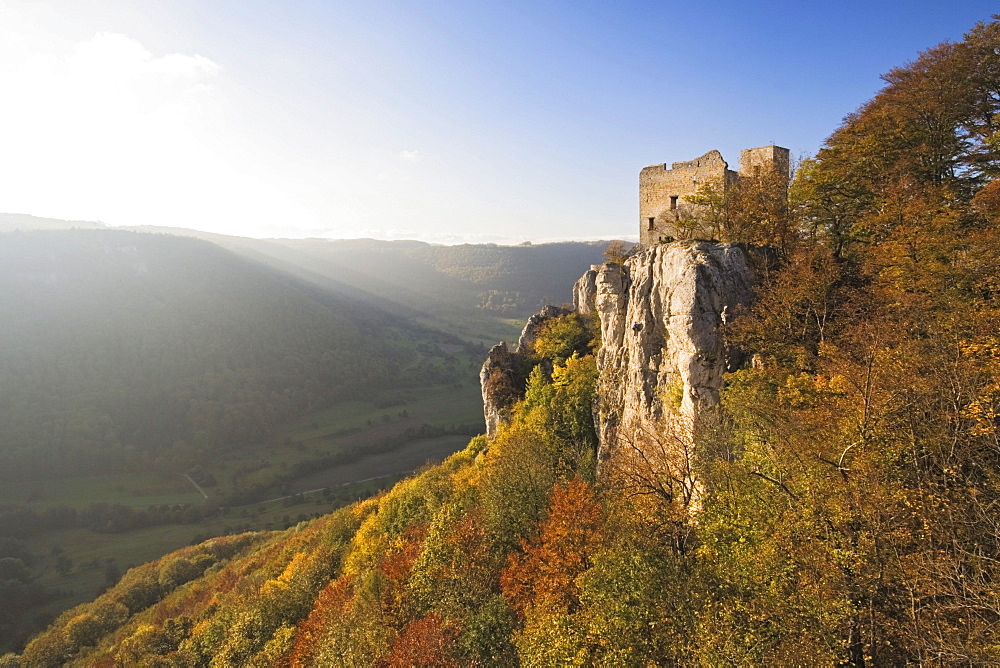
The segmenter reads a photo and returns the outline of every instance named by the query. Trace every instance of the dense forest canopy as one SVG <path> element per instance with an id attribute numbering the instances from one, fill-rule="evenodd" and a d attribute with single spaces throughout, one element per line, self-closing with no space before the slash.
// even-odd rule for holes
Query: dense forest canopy
<path id="1" fill-rule="evenodd" d="M 985 187 L 987 196 L 996 187 L 990 185 L 1000 169 L 1000 56 L 997 52 L 998 26 L 996 21 L 975 27 L 960 44 L 945 43 L 927 51 L 906 67 L 896 68 L 884 76 L 887 85 L 878 96 L 849 116 L 814 159 L 803 164 L 794 194 L 801 211 L 803 227 L 822 235 L 836 257 L 850 255 L 852 245 L 890 242 L 918 224 L 924 234 L 937 233 L 953 235 L 957 244 L 963 233 L 971 232 L 972 214 L 991 215 L 969 204 Z M 957 227 L 954 231 L 942 229 L 947 223 Z"/>
<path id="2" fill-rule="evenodd" d="M 886 87 L 845 122 L 797 173 L 784 207 L 763 208 L 750 217 L 752 238 L 778 240 L 776 257 L 766 257 L 760 300 L 726 330 L 730 341 L 755 355 L 752 365 L 729 374 L 717 423 L 697 452 L 707 493 L 696 516 L 669 494 L 628 495 L 594 476 L 592 398 L 596 370 L 590 346 L 569 351 L 560 339 L 576 327 L 553 328 L 535 349 L 537 366 L 510 421 L 491 441 L 478 436 L 464 452 L 398 485 L 384 495 L 282 533 L 246 535 L 197 546 L 136 569 L 96 601 L 66 613 L 9 662 L 52 666 L 69 660 L 94 665 L 616 665 L 818 665 L 993 664 L 1000 661 L 1000 430 L 1000 188 L 997 179 L 1000 112 L 1000 21 L 976 25 L 963 42 L 938 46 L 886 75 Z"/>

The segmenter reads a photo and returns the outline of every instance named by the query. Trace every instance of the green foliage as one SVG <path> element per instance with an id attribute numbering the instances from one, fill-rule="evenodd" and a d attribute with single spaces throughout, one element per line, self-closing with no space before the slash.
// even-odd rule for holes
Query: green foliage
<path id="1" fill-rule="evenodd" d="M 502 596 L 495 594 L 482 600 L 481 605 L 469 619 L 458 642 L 465 655 L 473 662 L 487 663 L 499 666 L 518 666 L 515 648 L 511 639 L 517 623 L 516 616 Z"/>
<path id="2" fill-rule="evenodd" d="M 560 363 L 575 353 L 584 354 L 589 350 L 591 335 L 578 315 L 572 313 L 547 320 L 543 325 L 534 343 L 534 351 L 537 356 Z"/>
<path id="3" fill-rule="evenodd" d="M 727 222 L 731 207 L 731 199 L 712 184 L 708 183 L 699 186 L 694 194 L 682 197 L 686 201 L 696 205 L 697 209 L 687 208 L 681 209 L 676 227 L 681 239 L 719 239 Z"/>
<path id="4" fill-rule="evenodd" d="M 596 437 L 593 416 L 593 400 L 597 385 L 597 369 L 595 356 L 580 357 L 575 352 L 564 364 L 555 366 L 552 375 L 552 384 L 554 388 L 554 395 L 552 399 L 553 425 L 555 433 L 566 442 L 576 445 L 580 454 L 574 467 L 582 474 L 588 476 L 592 474 L 583 463 L 588 461 L 588 455 L 596 449 Z"/>
<path id="5" fill-rule="evenodd" d="M 159 584 L 165 591 L 169 591 L 200 576 L 206 567 L 212 563 L 212 558 L 208 555 L 199 555 L 199 558 L 193 561 L 185 557 L 179 557 L 168 561 L 161 567 L 158 578 Z"/>
<path id="6" fill-rule="evenodd" d="M 678 376 L 671 381 L 662 385 L 662 387 L 659 391 L 659 397 L 664 406 L 668 407 L 676 413 L 680 410 L 683 400 L 684 387 L 683 380 Z"/>
<path id="7" fill-rule="evenodd" d="M 552 485 L 558 477 L 555 468 L 557 459 L 551 439 L 541 431 L 515 425 L 498 436 L 488 454 L 489 465 L 484 472 L 479 494 L 483 505 L 484 522 L 503 550 L 508 551 L 516 546 L 521 536 L 529 530 L 539 518 Z"/>

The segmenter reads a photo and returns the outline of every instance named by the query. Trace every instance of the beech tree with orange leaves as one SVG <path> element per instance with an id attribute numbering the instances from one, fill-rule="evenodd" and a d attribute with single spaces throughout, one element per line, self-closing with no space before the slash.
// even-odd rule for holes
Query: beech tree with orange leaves
<path id="1" fill-rule="evenodd" d="M 533 655 L 558 653 L 563 645 L 575 652 L 579 643 L 571 640 L 580 634 L 573 628 L 571 616 L 580 609 L 578 577 L 590 568 L 592 558 L 601 546 L 604 511 L 591 486 L 579 479 L 564 485 L 557 485 L 553 488 L 547 518 L 540 524 L 538 537 L 522 542 L 523 553 L 510 555 L 510 564 L 501 576 L 501 588 L 510 605 L 525 621 L 525 629 L 514 636 L 523 661 Z"/>

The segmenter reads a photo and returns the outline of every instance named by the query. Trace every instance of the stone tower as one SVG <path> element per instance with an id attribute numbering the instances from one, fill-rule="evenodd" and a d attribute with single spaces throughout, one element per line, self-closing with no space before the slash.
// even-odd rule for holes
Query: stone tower
<path id="1" fill-rule="evenodd" d="M 790 161 L 789 150 L 775 145 L 742 150 L 739 173 L 731 170 L 719 151 L 713 150 L 694 160 L 664 164 L 649 166 L 641 170 L 639 180 L 639 233 L 641 246 L 648 247 L 675 238 L 700 238 L 699 229 L 691 229 L 690 221 L 699 213 L 700 206 L 684 199 L 709 186 L 718 194 L 723 194 L 739 181 L 740 177 L 753 177 L 769 172 L 788 174 Z"/>
<path id="2" fill-rule="evenodd" d="M 780 174 L 788 176 L 790 168 L 790 154 L 788 149 L 772 145 L 742 150 L 740 158 L 740 176 L 760 176 L 769 172 Z"/>

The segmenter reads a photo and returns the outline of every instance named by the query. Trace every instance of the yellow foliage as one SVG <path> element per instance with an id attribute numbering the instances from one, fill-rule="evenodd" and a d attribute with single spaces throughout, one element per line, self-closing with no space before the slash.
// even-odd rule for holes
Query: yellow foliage
<path id="1" fill-rule="evenodd" d="M 359 501 L 351 506 L 351 510 L 355 517 L 359 518 L 366 517 L 371 513 L 376 511 L 379 503 L 379 497 L 373 497 Z"/>
<path id="2" fill-rule="evenodd" d="M 997 425 L 1000 418 L 1000 341 L 992 338 L 982 343 L 967 343 L 962 346 L 962 355 L 975 362 L 985 379 L 975 397 L 962 409 L 961 416 L 974 424 L 970 431 L 973 436 L 991 436 L 997 434 Z"/>
<path id="3" fill-rule="evenodd" d="M 378 515 L 374 513 L 365 518 L 352 540 L 352 548 L 346 558 L 343 568 L 343 574 L 348 577 L 357 577 L 375 565 L 386 547 L 385 537 L 380 527 Z"/>
<path id="4" fill-rule="evenodd" d="M 273 594 L 277 589 L 287 589 L 290 582 L 297 572 L 306 556 L 305 552 L 297 552 L 286 566 L 283 572 L 277 578 L 271 579 L 265 582 L 262 588 L 262 593 L 265 595 Z"/>

